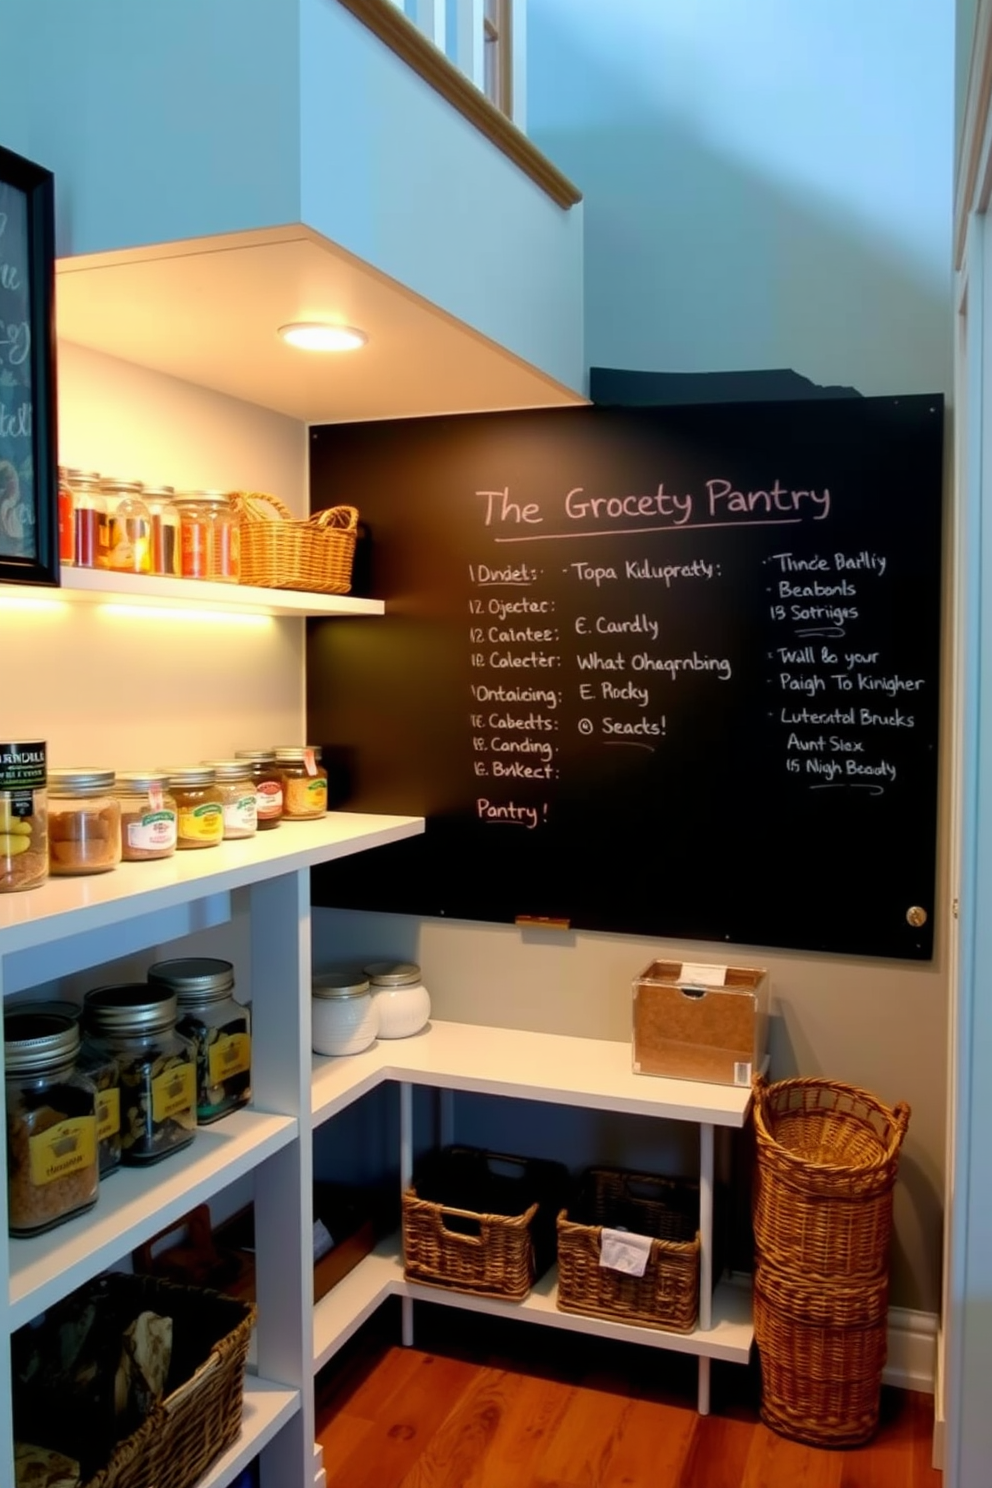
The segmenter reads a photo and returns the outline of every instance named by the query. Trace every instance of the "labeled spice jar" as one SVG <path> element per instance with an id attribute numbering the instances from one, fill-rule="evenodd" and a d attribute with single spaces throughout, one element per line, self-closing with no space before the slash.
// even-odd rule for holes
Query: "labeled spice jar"
<path id="1" fill-rule="evenodd" d="M 100 473 L 71 467 L 66 469 L 65 475 L 72 494 L 73 549 L 75 566 L 86 568 L 106 568 L 108 532 L 106 517 L 106 504 L 100 492 Z"/>
<path id="2" fill-rule="evenodd" d="M 198 1124 L 209 1124 L 247 1104 L 251 1098 L 251 1036 L 249 1008 L 234 999 L 235 971 L 230 962 L 216 958 L 197 957 L 170 960 L 154 964 L 148 971 L 148 983 L 174 993 L 179 1001 L 177 1029 L 195 1045 L 197 1074 L 196 1113 Z"/>
<path id="3" fill-rule="evenodd" d="M 367 974 L 354 968 L 335 968 L 316 975 L 312 981 L 312 1048 L 319 1054 L 338 1056 L 362 1052 L 374 1042 L 378 1031 L 378 1015 Z"/>
<path id="4" fill-rule="evenodd" d="M 88 1045 L 95 1053 L 115 1057 L 119 1070 L 121 1163 L 141 1166 L 154 1163 L 188 1146 L 196 1132 L 196 1068 L 194 1044 L 176 1030 L 177 998 L 169 989 L 138 982 L 93 989 L 84 998 L 83 1025 Z"/>
<path id="5" fill-rule="evenodd" d="M 235 758 L 249 763 L 256 796 L 256 812 L 258 831 L 268 830 L 278 826 L 283 814 L 282 775 L 276 763 L 275 750 L 235 750 Z"/>
<path id="6" fill-rule="evenodd" d="M 49 770 L 48 807 L 49 862 L 51 875 L 73 875 L 97 873 L 113 869 L 121 862 L 122 852 L 120 803 L 114 795 L 115 773 L 111 770 L 72 767 Z"/>
<path id="7" fill-rule="evenodd" d="M 174 501 L 180 517 L 181 559 L 181 576 L 220 582 L 238 582 L 240 578 L 240 524 L 238 515 L 226 493 L 215 491 L 182 492 Z"/>
<path id="8" fill-rule="evenodd" d="M 74 536 L 74 497 L 65 466 L 59 465 L 58 470 L 58 547 L 60 566 L 73 566 L 75 557 Z"/>
<path id="9" fill-rule="evenodd" d="M 45 882 L 49 873 L 46 743 L 42 741 L 0 743 L 0 892 L 12 892 L 34 888 Z"/>
<path id="10" fill-rule="evenodd" d="M 96 1093 L 96 1134 L 99 1174 L 101 1181 L 117 1171 L 121 1163 L 121 1130 L 120 1073 L 118 1061 L 111 1053 L 84 1037 L 81 1044 L 76 1067 L 93 1082 Z M 81 1010 L 77 1010 L 77 1019 L 81 1018 Z"/>
<path id="11" fill-rule="evenodd" d="M 257 812 L 255 788 L 249 763 L 235 758 L 231 760 L 211 761 L 205 762 L 213 771 L 222 802 L 223 828 L 223 839 L 238 839 L 254 836 L 257 829 Z"/>
<path id="12" fill-rule="evenodd" d="M 162 772 L 142 771 L 117 773 L 115 791 L 121 811 L 122 856 L 124 861 L 137 861 L 163 858 L 173 855 L 177 845 L 177 804 L 167 787 L 167 778 Z"/>
<path id="13" fill-rule="evenodd" d="M 147 574 L 151 572 L 151 515 L 142 497 L 143 487 L 141 482 L 104 477 L 100 484 L 100 490 L 107 505 L 107 566 L 111 571 Z"/>
<path id="14" fill-rule="evenodd" d="M 421 980 L 420 967 L 413 963 L 378 962 L 367 965 L 363 969 L 369 980 L 377 1015 L 379 1037 L 388 1039 L 408 1037 L 420 1031 L 428 1022 L 431 1010 L 430 995 Z"/>
<path id="15" fill-rule="evenodd" d="M 201 765 L 164 768 L 168 787 L 176 803 L 177 817 L 177 848 L 182 849 L 199 849 L 219 845 L 224 836 L 223 799 L 211 768 Z"/>
<path id="16" fill-rule="evenodd" d="M 151 527 L 150 548 L 151 556 L 150 571 L 153 575 L 176 577 L 181 576 L 180 516 L 175 504 L 173 487 L 169 486 L 145 487 L 142 498 L 149 513 Z"/>
<path id="17" fill-rule="evenodd" d="M 97 1199 L 99 1181 L 96 1130 L 96 1092 L 93 1082 L 75 1067 L 81 1038 L 77 1021 L 69 1016 L 30 1010 L 9 1010 L 4 1021 L 4 1038 L 8 1172 L 8 1224 L 11 1235 L 28 1237 L 90 1208 Z"/>
<path id="18" fill-rule="evenodd" d="M 323 816 L 327 810 L 327 770 L 320 764 L 321 750 L 318 745 L 279 747 L 275 749 L 276 764 L 281 776 L 283 800 L 283 815 L 286 820 L 311 819 Z"/>

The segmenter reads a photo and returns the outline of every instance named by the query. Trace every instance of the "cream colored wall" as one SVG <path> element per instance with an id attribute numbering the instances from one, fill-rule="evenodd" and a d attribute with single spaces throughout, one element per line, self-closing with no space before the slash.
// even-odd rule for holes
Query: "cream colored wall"
<path id="1" fill-rule="evenodd" d="M 67 603 L 53 590 L 42 590 L 25 606 L 13 603 L 0 586 L 0 714 L 4 738 L 45 738 L 51 764 L 103 764 L 120 769 L 193 761 L 246 747 L 301 740 L 304 720 L 303 682 L 304 620 L 250 616 L 241 620 L 190 621 L 182 617 L 120 615 L 104 605 Z M 305 426 L 287 418 L 70 344 L 58 347 L 59 451 L 62 463 L 179 487 L 271 490 L 300 515 L 306 511 L 307 445 Z"/>

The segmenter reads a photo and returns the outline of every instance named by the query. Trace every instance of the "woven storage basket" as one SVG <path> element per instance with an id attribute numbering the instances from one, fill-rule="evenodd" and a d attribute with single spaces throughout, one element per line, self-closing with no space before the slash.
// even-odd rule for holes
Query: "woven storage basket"
<path id="1" fill-rule="evenodd" d="M 909 1123 L 910 1108 L 903 1102 L 890 1109 L 872 1095 L 853 1086 L 821 1079 L 792 1079 L 769 1085 L 760 1077 L 755 1081 L 754 1118 L 757 1147 L 752 1213 L 758 1255 L 787 1272 L 849 1282 L 857 1278 L 875 1278 L 887 1269 L 892 1223 L 892 1201 L 901 1145 Z"/>
<path id="2" fill-rule="evenodd" d="M 486 1296 L 522 1300 L 536 1279 L 554 1260 L 554 1220 L 567 1186 L 567 1170 L 560 1164 L 536 1159 L 498 1154 L 471 1148 L 453 1147 L 434 1155 L 419 1170 L 413 1185 L 402 1196 L 402 1221 L 405 1264 L 404 1275 L 410 1280 Z"/>
<path id="3" fill-rule="evenodd" d="M 765 1423 L 789 1438 L 818 1446 L 852 1446 L 868 1440 L 878 1425 L 882 1368 L 886 1362 L 888 1278 L 848 1285 L 801 1280 L 760 1261 L 755 1270 L 753 1295 L 755 1338 L 760 1358 L 762 1382 L 761 1415 Z"/>
<path id="4" fill-rule="evenodd" d="M 15 1432 L 20 1438 L 47 1444 L 56 1424 L 61 1437 L 51 1446 L 82 1462 L 85 1488 L 193 1488 L 212 1461 L 238 1438 L 241 1428 L 244 1372 L 255 1315 L 254 1305 L 207 1290 L 179 1285 L 159 1278 L 114 1273 L 96 1280 L 86 1292 L 98 1308 L 111 1310 L 121 1331 L 144 1310 L 173 1320 L 172 1358 L 164 1397 L 133 1433 L 117 1443 L 99 1466 L 92 1463 L 97 1440 L 94 1430 L 99 1414 L 98 1386 L 88 1395 L 74 1421 L 68 1403 L 62 1398 L 55 1412 L 47 1392 L 34 1399 L 15 1390 Z M 99 1384 L 113 1399 L 114 1367 L 101 1372 Z M 51 1309 L 42 1327 L 59 1328 L 59 1308 Z"/>
<path id="5" fill-rule="evenodd" d="M 611 1168 L 594 1168 L 584 1173 L 576 1200 L 558 1215 L 558 1308 L 562 1311 L 594 1315 L 660 1329 L 688 1333 L 695 1325 L 698 1313 L 700 1240 L 698 1230 L 699 1203 L 698 1184 Z M 644 1277 L 634 1277 L 600 1265 L 602 1228 L 621 1228 L 653 1239 Z"/>
<path id="6" fill-rule="evenodd" d="M 241 545 L 241 583 L 248 585 L 344 595 L 350 590 L 358 517 L 356 508 L 342 505 L 318 513 L 306 521 L 296 520 L 282 502 L 271 494 L 252 492 L 231 492 L 230 499 L 240 519 Z"/>

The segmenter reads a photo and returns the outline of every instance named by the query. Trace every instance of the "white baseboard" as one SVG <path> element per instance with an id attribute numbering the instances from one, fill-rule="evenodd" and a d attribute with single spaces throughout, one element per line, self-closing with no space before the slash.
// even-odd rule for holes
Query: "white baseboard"
<path id="1" fill-rule="evenodd" d="M 939 1320 L 936 1314 L 890 1307 L 888 1317 L 888 1359 L 882 1376 L 884 1384 L 924 1393 L 934 1394 L 937 1362 L 937 1340 Z"/>
<path id="2" fill-rule="evenodd" d="M 941 1472 L 945 1471 L 947 1421 L 946 1420 L 946 1403 L 944 1389 L 945 1380 L 944 1371 L 944 1336 L 942 1328 L 938 1327 L 935 1356 L 934 1423 L 932 1449 L 932 1466 Z"/>

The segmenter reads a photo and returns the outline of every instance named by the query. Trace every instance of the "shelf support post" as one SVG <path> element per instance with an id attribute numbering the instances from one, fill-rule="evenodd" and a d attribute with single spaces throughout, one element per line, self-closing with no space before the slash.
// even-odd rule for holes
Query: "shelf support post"
<path id="1" fill-rule="evenodd" d="M 699 1325 L 701 1330 L 709 1330 L 712 1326 L 714 1158 L 714 1126 L 710 1123 L 701 1123 L 699 1129 L 700 1151 L 700 1267 L 699 1290 Z M 710 1359 L 706 1356 L 699 1356 L 697 1404 L 700 1415 L 710 1414 Z"/>
<path id="2" fill-rule="evenodd" d="M 410 1081 L 402 1081 L 400 1085 L 400 1176 L 401 1196 L 411 1184 L 413 1175 L 413 1089 Z M 414 1339 L 413 1314 L 413 1298 L 404 1294 L 401 1299 L 401 1337 L 403 1347 L 412 1347 Z"/>

